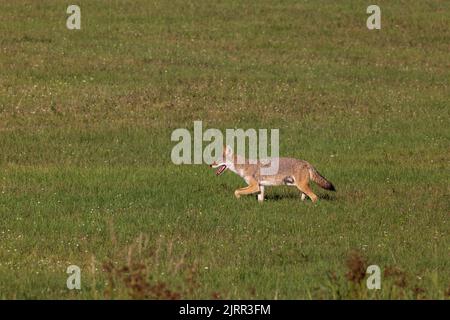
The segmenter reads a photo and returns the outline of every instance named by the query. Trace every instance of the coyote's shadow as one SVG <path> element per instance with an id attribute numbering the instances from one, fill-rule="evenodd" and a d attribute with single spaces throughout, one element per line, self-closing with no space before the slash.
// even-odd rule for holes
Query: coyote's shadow
<path id="1" fill-rule="evenodd" d="M 265 199 L 271 201 L 279 201 L 285 199 L 296 199 L 301 200 L 301 194 L 299 193 L 268 193 L 265 195 Z M 318 196 L 319 200 L 332 201 L 336 201 L 337 199 L 338 198 L 334 195 L 326 194 L 318 194 Z M 305 198 L 305 201 L 309 201 L 309 200 L 308 196 L 306 200 Z"/>

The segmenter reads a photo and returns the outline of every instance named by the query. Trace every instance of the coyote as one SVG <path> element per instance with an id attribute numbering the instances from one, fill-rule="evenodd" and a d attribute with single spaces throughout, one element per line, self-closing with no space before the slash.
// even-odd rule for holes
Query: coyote
<path id="1" fill-rule="evenodd" d="M 232 149 L 228 146 L 224 146 L 222 158 L 212 163 L 209 167 L 218 168 L 215 175 L 220 176 L 227 168 L 242 177 L 249 186 L 238 189 L 233 193 L 239 199 L 241 195 L 254 194 L 258 194 L 258 201 L 262 202 L 264 199 L 264 186 L 273 186 L 284 185 L 297 187 L 300 190 L 302 202 L 307 195 L 313 202 L 317 202 L 318 198 L 309 187 L 309 181 L 312 180 L 321 187 L 327 190 L 336 191 L 332 183 L 322 176 L 312 165 L 305 161 L 292 158 L 278 158 L 278 170 L 276 174 L 270 175 L 262 175 L 259 170 L 263 167 L 268 166 L 266 162 L 258 160 L 256 164 L 250 164 L 248 160 L 238 155 L 234 154 Z"/>

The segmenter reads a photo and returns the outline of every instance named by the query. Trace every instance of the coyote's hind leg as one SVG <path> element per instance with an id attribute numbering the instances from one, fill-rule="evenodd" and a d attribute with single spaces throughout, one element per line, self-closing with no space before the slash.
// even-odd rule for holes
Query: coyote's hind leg
<path id="1" fill-rule="evenodd" d="M 304 200 L 305 194 L 310 198 L 312 202 L 316 202 L 318 199 L 318 198 L 313 192 L 310 188 L 307 179 L 302 179 L 304 180 L 296 181 L 296 186 L 302 193 L 302 200 Z"/>

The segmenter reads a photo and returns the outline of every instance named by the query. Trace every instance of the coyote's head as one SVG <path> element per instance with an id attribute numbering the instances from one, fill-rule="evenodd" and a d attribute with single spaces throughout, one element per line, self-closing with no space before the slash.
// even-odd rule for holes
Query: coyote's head
<path id="1" fill-rule="evenodd" d="M 210 163 L 210 167 L 214 168 L 218 168 L 215 174 L 218 176 L 222 174 L 226 169 L 235 167 L 234 166 L 234 162 L 233 151 L 231 147 L 225 145 L 222 150 L 222 156 L 211 164 Z"/>

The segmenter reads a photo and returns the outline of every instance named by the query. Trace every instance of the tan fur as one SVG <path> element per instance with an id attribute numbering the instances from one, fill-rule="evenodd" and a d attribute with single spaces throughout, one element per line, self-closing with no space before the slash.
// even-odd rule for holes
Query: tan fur
<path id="1" fill-rule="evenodd" d="M 261 168 L 270 167 L 270 162 L 263 163 L 259 161 L 255 164 L 251 164 L 249 160 L 236 156 L 228 147 L 224 148 L 223 157 L 224 160 L 215 162 L 210 166 L 215 167 L 219 167 L 223 165 L 243 178 L 246 182 L 248 186 L 243 188 L 237 189 L 234 194 L 238 198 L 242 195 L 254 194 L 259 193 L 258 200 L 263 202 L 264 196 L 264 186 L 274 186 L 283 185 L 296 186 L 302 194 L 302 201 L 305 194 L 310 198 L 312 202 L 316 202 L 318 198 L 310 188 L 309 183 L 312 180 L 324 189 L 335 191 L 333 184 L 325 178 L 310 164 L 306 161 L 292 158 L 279 158 L 278 171 L 273 175 L 261 175 Z"/>

